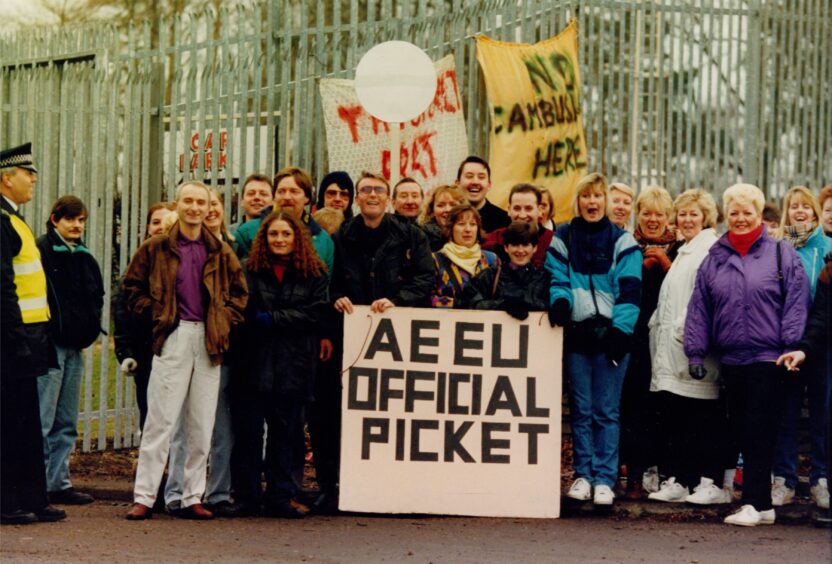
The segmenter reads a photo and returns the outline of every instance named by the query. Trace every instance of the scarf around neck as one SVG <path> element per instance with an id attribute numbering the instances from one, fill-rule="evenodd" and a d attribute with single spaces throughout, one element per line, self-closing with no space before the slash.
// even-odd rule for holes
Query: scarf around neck
<path id="1" fill-rule="evenodd" d="M 813 223 L 808 225 L 794 225 L 784 226 L 783 231 L 783 239 L 792 244 L 797 249 L 801 248 L 806 245 L 807 241 L 814 232 L 816 228 L 816 224 Z"/>
<path id="2" fill-rule="evenodd" d="M 642 250 L 649 247 L 662 247 L 665 251 L 669 250 L 672 245 L 676 243 L 677 240 L 675 232 L 670 228 L 666 228 L 662 235 L 655 239 L 648 238 L 641 230 L 640 226 L 637 225 L 633 234 L 634 237 Z"/>
<path id="3" fill-rule="evenodd" d="M 477 243 L 470 247 L 465 247 L 449 241 L 442 247 L 441 252 L 452 262 L 472 276 L 476 275 L 476 270 L 481 258 L 482 254 L 480 245 Z"/>
<path id="4" fill-rule="evenodd" d="M 728 233 L 728 241 L 737 251 L 740 255 L 742 257 L 746 256 L 754 242 L 760 237 L 765 226 L 761 223 L 758 227 L 749 233 L 741 234 L 736 234 L 730 231 Z"/>

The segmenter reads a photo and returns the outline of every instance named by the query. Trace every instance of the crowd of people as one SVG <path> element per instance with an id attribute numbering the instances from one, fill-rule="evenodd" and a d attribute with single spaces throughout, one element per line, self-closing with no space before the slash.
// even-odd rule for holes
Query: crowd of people
<path id="1" fill-rule="evenodd" d="M 384 177 L 367 171 L 354 180 L 342 170 L 328 173 L 317 187 L 304 169 L 287 166 L 272 177 L 254 173 L 242 183 L 238 223 L 226 227 L 223 194 L 198 181 L 184 181 L 172 200 L 149 208 L 144 242 L 132 258 L 113 300 L 116 355 L 123 371 L 134 378 L 142 435 L 129 520 L 149 519 L 157 509 L 188 519 L 261 515 L 291 519 L 338 510 L 342 319 L 361 304 L 378 313 L 397 306 L 501 310 L 522 321 L 533 311 L 545 311 L 552 326 L 564 327 L 564 372 L 570 403 L 574 479 L 565 496 L 605 507 L 619 497 L 704 505 L 733 503 L 734 468 L 743 460 L 742 505 L 725 523 L 747 526 L 775 523 L 774 507 L 793 502 L 798 480 L 798 424 L 805 397 L 809 399 L 810 493 L 817 507 L 828 510 L 830 378 L 832 374 L 829 286 L 832 275 L 832 186 L 816 195 L 805 186 L 789 189 L 781 212 L 754 185 L 736 184 L 722 192 L 722 210 L 704 189 L 686 190 L 674 198 L 657 185 L 639 192 L 592 172 L 576 184 L 571 221 L 554 224 L 552 194 L 529 183 L 511 187 L 506 212 L 487 200 L 492 173 L 486 160 L 471 155 L 460 164 L 455 183 L 425 191 L 414 178 L 402 178 L 392 188 Z M 83 350 L 100 335 L 104 285 L 97 263 L 82 240 L 88 209 L 76 196 L 59 197 L 49 215 L 46 234 L 36 242 L 18 209 L 31 198 L 37 174 L 29 144 L 0 152 L 0 193 L 2 197 L 2 523 L 62 520 L 66 512 L 49 504 L 88 504 L 93 498 L 72 488 L 68 461 L 76 437 Z M 302 491 L 307 429 L 320 490 L 310 498 Z"/>

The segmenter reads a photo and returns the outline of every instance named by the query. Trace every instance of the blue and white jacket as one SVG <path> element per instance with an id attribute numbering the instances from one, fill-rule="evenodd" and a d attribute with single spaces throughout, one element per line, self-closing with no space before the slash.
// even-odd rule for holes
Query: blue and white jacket
<path id="1" fill-rule="evenodd" d="M 576 323 L 592 318 L 597 314 L 612 320 L 612 325 L 626 334 L 632 334 L 639 314 L 641 291 L 642 254 L 636 241 L 630 233 L 614 225 L 605 217 L 601 221 L 590 223 L 577 216 L 567 224 L 560 225 L 549 247 L 544 267 L 551 273 L 550 305 L 559 299 L 566 299 L 571 307 L 571 320 Z"/>

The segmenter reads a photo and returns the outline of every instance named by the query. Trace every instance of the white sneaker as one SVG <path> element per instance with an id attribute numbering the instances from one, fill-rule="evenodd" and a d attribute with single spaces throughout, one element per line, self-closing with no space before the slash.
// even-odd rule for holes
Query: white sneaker
<path id="1" fill-rule="evenodd" d="M 774 525 L 776 516 L 774 508 L 769 510 L 757 512 L 760 518 L 760 520 L 758 524 L 763 525 Z"/>
<path id="2" fill-rule="evenodd" d="M 828 482 L 826 478 L 820 478 L 817 484 L 811 487 L 810 490 L 812 499 L 819 509 L 830 509 L 830 495 L 828 487 Z"/>
<path id="3" fill-rule="evenodd" d="M 612 505 L 614 497 L 614 494 L 610 487 L 606 485 L 599 485 L 595 487 L 593 502 L 593 504 L 598 505 Z"/>
<path id="4" fill-rule="evenodd" d="M 733 514 L 725 518 L 724 523 L 732 525 L 751 527 L 760 524 L 761 520 L 760 512 L 759 514 L 752 505 L 743 505 L 741 509 Z"/>
<path id="5" fill-rule="evenodd" d="M 643 473 L 642 482 L 642 489 L 647 492 L 650 493 L 658 492 L 660 487 L 658 470 L 656 466 L 653 466 Z"/>
<path id="6" fill-rule="evenodd" d="M 592 495 L 590 482 L 583 478 L 577 478 L 572 484 L 567 494 L 569 498 L 581 501 L 585 501 L 590 499 Z"/>
<path id="7" fill-rule="evenodd" d="M 694 493 L 685 497 L 685 502 L 700 505 L 725 504 L 732 501 L 730 492 L 723 488 L 719 488 L 711 479 L 702 477 L 699 485 L 694 488 Z"/>
<path id="8" fill-rule="evenodd" d="M 771 491 L 772 505 L 776 507 L 786 505 L 792 503 L 795 495 L 795 490 L 786 486 L 784 477 L 779 477 L 775 476 Z"/>
<path id="9" fill-rule="evenodd" d="M 649 494 L 648 499 L 666 502 L 684 502 L 690 493 L 688 488 L 675 482 L 675 477 L 671 477 L 667 480 L 662 482 L 659 491 Z"/>

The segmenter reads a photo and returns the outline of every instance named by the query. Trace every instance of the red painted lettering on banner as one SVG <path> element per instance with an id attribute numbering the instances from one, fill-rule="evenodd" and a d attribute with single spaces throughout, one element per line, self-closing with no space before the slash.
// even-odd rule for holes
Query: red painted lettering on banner
<path id="1" fill-rule="evenodd" d="M 399 176 L 415 176 L 419 174 L 425 179 L 434 178 L 437 174 L 437 168 L 436 157 L 432 145 L 432 140 L 437 134 L 436 130 L 422 133 L 413 139 L 409 147 L 404 142 L 400 146 L 400 157 Z M 391 157 L 389 148 L 381 151 L 381 162 L 382 174 L 387 180 L 391 178 L 390 163 Z"/>
<path id="2" fill-rule="evenodd" d="M 359 103 L 351 106 L 339 106 L 337 109 L 338 117 L 346 123 L 349 127 L 353 143 L 356 144 L 359 142 L 358 127 L 358 121 L 363 112 L 363 108 Z"/>

